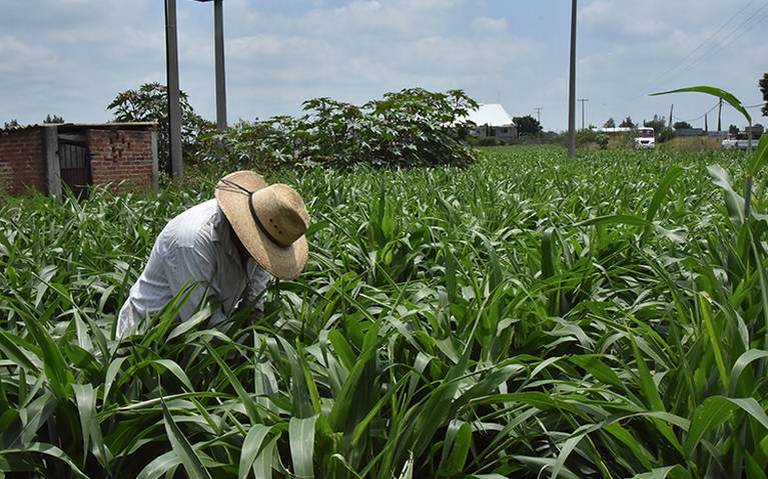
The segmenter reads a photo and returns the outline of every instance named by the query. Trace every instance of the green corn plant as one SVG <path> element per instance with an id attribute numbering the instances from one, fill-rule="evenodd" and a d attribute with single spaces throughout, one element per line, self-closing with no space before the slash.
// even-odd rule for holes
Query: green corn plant
<path id="1" fill-rule="evenodd" d="M 302 192 L 313 219 L 308 270 L 296 281 L 275 283 L 268 291 L 266 315 L 252 324 L 243 310 L 229 318 L 230 330 L 211 329 L 205 324 L 211 310 L 205 303 L 187 324 L 175 320 L 184 293 L 153 317 L 146 333 L 113 340 L 115 317 L 164 223 L 184 209 L 209 198 L 220 173 L 209 165 L 191 171 L 188 187 L 174 185 L 155 195 L 118 195 L 98 189 L 83 203 L 67 197 L 61 204 L 40 196 L 0 199 L 0 474 L 18 477 L 239 477 L 439 478 L 560 477 L 762 477 L 768 466 L 765 365 L 768 361 L 765 333 L 763 197 L 753 192 L 749 216 L 732 180 L 748 168 L 757 180 L 767 145 L 762 141 L 747 164 L 734 152 L 686 153 L 622 150 L 591 151 L 570 162 L 558 147 L 505 147 L 480 151 L 476 163 L 466 168 L 337 171 L 318 168 L 271 174 L 269 181 L 289 183 Z"/>

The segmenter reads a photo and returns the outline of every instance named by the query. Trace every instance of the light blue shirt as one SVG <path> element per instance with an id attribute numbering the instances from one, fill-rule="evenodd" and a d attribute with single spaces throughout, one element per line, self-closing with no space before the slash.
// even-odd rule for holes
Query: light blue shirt
<path id="1" fill-rule="evenodd" d="M 233 239 L 234 232 L 214 198 L 191 208 L 172 219 L 161 232 L 154 244 L 144 271 L 130 290 L 129 296 L 119 312 L 116 334 L 118 338 L 135 332 L 141 321 L 154 312 L 161 310 L 181 291 L 188 285 L 195 285 L 189 297 L 181 307 L 179 316 L 181 320 L 188 320 L 197 310 L 206 297 L 215 307 L 208 324 L 215 325 L 224 321 L 237 307 L 241 300 L 256 304 L 256 309 L 263 309 L 263 292 L 271 276 L 250 257 L 244 269 L 239 251 Z"/>

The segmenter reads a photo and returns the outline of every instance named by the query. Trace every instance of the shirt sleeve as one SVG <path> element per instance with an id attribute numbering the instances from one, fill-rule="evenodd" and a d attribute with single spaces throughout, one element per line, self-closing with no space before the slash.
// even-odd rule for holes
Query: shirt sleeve
<path id="1" fill-rule="evenodd" d="M 267 271 L 260 267 L 256 261 L 249 257 L 246 267 L 248 279 L 246 289 L 245 301 L 249 304 L 254 304 L 257 310 L 263 311 L 264 307 L 264 292 L 269 281 L 272 277 Z"/>
<path id="2" fill-rule="evenodd" d="M 199 308 L 204 299 L 208 298 L 213 301 L 214 311 L 209 321 L 212 326 L 223 321 L 225 317 L 218 300 L 219 292 L 212 288 L 211 284 L 216 268 L 216 257 L 213 251 L 203 245 L 195 246 L 178 246 L 172 249 L 166 257 L 165 265 L 166 275 L 171 292 L 175 296 L 187 286 L 193 286 L 188 297 L 179 310 L 179 316 L 182 321 L 188 320 Z"/>

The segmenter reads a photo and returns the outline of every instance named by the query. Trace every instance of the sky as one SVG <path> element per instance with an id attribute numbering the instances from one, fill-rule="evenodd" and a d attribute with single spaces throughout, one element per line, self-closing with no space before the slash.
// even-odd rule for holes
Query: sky
<path id="1" fill-rule="evenodd" d="M 388 92 L 416 86 L 433 90 L 462 89 L 480 103 L 501 103 L 512 116 L 534 115 L 538 107 L 545 130 L 567 129 L 567 114 L 570 1 L 559 0 L 224 0 L 226 66 L 229 121 L 300 113 L 302 101 L 322 95 L 360 104 Z M 715 105 L 715 100 L 697 93 L 648 98 L 648 92 L 707 83 L 729 90 L 749 106 L 763 101 L 756 83 L 768 69 L 768 0 L 580 0 L 578 5 L 576 97 L 585 99 L 585 123 L 601 126 L 610 116 L 618 121 L 630 115 L 635 121 L 652 118 L 655 113 L 667 117 L 673 102 L 675 120 L 688 120 L 696 127 L 704 127 L 703 114 Z M 16 119 L 22 124 L 41 122 L 47 114 L 57 114 L 72 122 L 108 121 L 112 116 L 106 107 L 117 92 L 148 82 L 165 82 L 165 50 L 162 0 L 0 0 L 0 122 Z M 177 0 L 181 89 L 187 92 L 196 111 L 208 119 L 215 119 L 212 3 Z M 723 126 L 745 123 L 730 107 L 723 108 Z M 757 122 L 768 123 L 757 107 L 749 110 Z M 708 116 L 710 129 L 717 127 L 716 108 Z M 581 127 L 581 108 L 577 108 L 577 126 Z"/>

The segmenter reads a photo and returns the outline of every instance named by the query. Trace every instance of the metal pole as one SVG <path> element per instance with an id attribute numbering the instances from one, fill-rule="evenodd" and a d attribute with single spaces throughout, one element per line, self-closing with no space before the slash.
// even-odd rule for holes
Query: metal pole
<path id="1" fill-rule="evenodd" d="M 582 126 L 581 130 L 585 129 L 585 102 L 590 101 L 587 99 L 578 99 L 578 100 L 581 104 L 581 112 Z"/>
<path id="2" fill-rule="evenodd" d="M 538 129 L 537 134 L 538 142 L 541 143 L 541 129 L 542 131 L 540 116 L 541 110 L 544 108 L 540 107 L 535 108 L 537 115 Z"/>
<path id="3" fill-rule="evenodd" d="M 576 97 L 575 88 L 576 66 L 576 29 L 577 7 L 577 0 L 572 0 L 571 24 L 570 47 L 570 60 L 569 83 L 569 115 L 568 124 L 569 130 L 568 153 L 568 158 L 573 158 L 575 154 L 575 101 Z"/>
<path id="4" fill-rule="evenodd" d="M 227 128 L 226 93 L 225 82 L 224 40 L 223 23 L 223 0 L 214 0 L 215 57 L 216 95 L 216 106 L 217 128 L 222 131 Z"/>
<path id="5" fill-rule="evenodd" d="M 673 109 L 674 105 L 672 104 L 671 103 L 669 118 L 669 123 L 668 127 L 671 128 L 672 128 L 673 124 Z"/>
<path id="6" fill-rule="evenodd" d="M 718 107 L 718 122 L 717 131 L 720 132 L 721 132 L 721 119 L 722 105 L 723 101 L 721 97 L 719 100 Z"/>
<path id="7" fill-rule="evenodd" d="M 165 0 L 166 30 L 167 81 L 169 120 L 169 150 L 171 165 L 171 173 L 173 178 L 183 178 L 181 131 L 181 116 L 178 59 L 176 17 L 176 0 Z"/>

